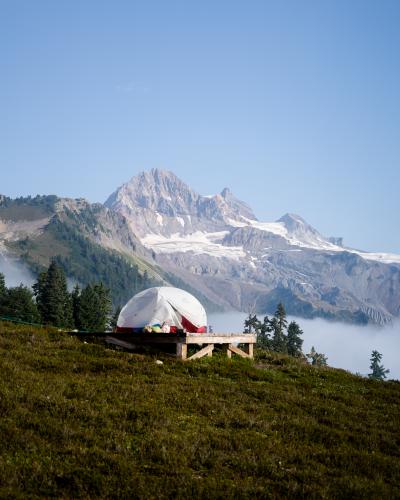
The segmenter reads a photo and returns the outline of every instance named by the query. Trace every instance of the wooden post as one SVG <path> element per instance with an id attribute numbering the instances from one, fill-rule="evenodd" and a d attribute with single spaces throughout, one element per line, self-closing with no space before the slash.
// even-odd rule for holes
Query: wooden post
<path id="1" fill-rule="evenodd" d="M 248 345 L 247 343 L 247 352 L 250 358 L 253 358 L 254 356 L 254 345 L 253 343 L 249 343 Z"/>
<path id="2" fill-rule="evenodd" d="M 181 343 L 177 343 L 176 346 L 176 355 L 178 359 L 186 360 L 187 356 L 187 344 Z"/>

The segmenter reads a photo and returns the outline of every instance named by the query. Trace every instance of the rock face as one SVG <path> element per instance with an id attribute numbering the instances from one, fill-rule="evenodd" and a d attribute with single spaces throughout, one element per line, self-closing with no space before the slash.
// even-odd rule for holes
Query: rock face
<path id="1" fill-rule="evenodd" d="M 163 235 L 169 238 L 171 234 L 175 233 L 188 235 L 198 231 L 218 230 L 229 225 L 229 221 L 244 222 L 248 219 L 257 220 L 248 206 L 234 197 L 226 187 L 221 194 L 209 197 L 199 195 L 170 172 L 156 169 L 138 175 L 115 191 L 106 201 L 105 206 L 124 215 L 136 234 L 141 237 L 154 233 Z"/>
<path id="2" fill-rule="evenodd" d="M 283 301 L 289 313 L 309 317 L 320 316 L 364 323 L 369 322 L 383 324 L 400 315 L 400 256 L 396 255 L 366 253 L 343 247 L 342 238 L 326 238 L 296 214 L 287 214 L 274 223 L 259 222 L 247 204 L 235 198 L 227 188 L 215 196 L 201 196 L 170 172 L 161 170 L 152 170 L 133 178 L 114 192 L 104 204 L 125 217 L 132 232 L 137 235 L 143 245 L 152 252 L 161 267 L 183 279 L 220 306 L 244 311 L 271 312 L 279 301 Z"/>

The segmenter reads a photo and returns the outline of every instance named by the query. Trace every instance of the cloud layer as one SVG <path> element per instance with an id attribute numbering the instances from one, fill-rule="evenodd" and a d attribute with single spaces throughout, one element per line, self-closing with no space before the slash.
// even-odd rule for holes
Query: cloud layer
<path id="1" fill-rule="evenodd" d="M 304 332 L 304 336 L 303 352 L 309 352 L 313 345 L 318 352 L 324 353 L 328 358 L 328 364 L 333 367 L 346 369 L 354 373 L 365 375 L 370 372 L 370 359 L 372 350 L 378 350 L 383 356 L 382 362 L 385 367 L 391 369 L 387 379 L 400 379 L 400 363 L 399 359 L 400 347 L 400 321 L 391 326 L 381 328 L 373 326 L 360 326 L 328 321 L 322 319 L 308 320 L 300 318 L 288 318 L 295 319 L 299 324 Z M 244 320 L 247 314 L 236 312 L 216 314 L 209 315 L 209 322 L 213 327 L 214 331 L 242 331 Z"/>

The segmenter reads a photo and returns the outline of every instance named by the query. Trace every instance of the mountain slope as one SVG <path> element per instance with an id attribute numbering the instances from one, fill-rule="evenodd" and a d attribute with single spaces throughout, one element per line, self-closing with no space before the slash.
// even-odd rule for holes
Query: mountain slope
<path id="1" fill-rule="evenodd" d="M 320 316 L 364 323 L 369 322 L 383 324 L 400 315 L 400 255 L 372 254 L 342 247 L 341 238 L 326 238 L 296 214 L 287 214 L 275 222 L 260 222 L 246 204 L 236 199 L 227 188 L 215 196 L 200 196 L 171 172 L 156 169 L 138 175 L 122 186 L 110 196 L 105 205 L 125 217 L 133 233 L 137 235 L 144 246 L 153 251 L 157 262 L 163 268 L 179 276 L 223 307 L 264 312 L 276 301 L 283 300 L 289 313 L 311 317 Z"/>
<path id="2" fill-rule="evenodd" d="M 159 499 L 216 498 L 350 498 L 393 499 L 399 497 L 400 467 L 398 442 L 400 433 L 400 383 L 395 381 L 383 382 L 366 379 L 341 370 L 309 366 L 299 359 L 259 352 L 257 361 L 215 356 L 183 364 L 161 354 L 164 365 L 157 365 L 153 356 L 114 351 L 100 344 L 86 343 L 58 332 L 23 326 L 8 326 L 0 321 L 0 406 L 2 418 L 0 422 L 0 498 L 155 498 Z"/>
<path id="3" fill-rule="evenodd" d="M 39 196 L 35 198 L 22 198 L 15 200 L 3 197 L 0 206 L 0 243 L 3 254 L 16 256 L 36 274 L 48 266 L 50 259 L 55 258 L 64 269 L 70 279 L 83 285 L 92 282 L 102 280 L 111 290 L 115 304 L 123 304 L 134 293 L 146 287 L 163 282 L 163 278 L 155 265 L 146 260 L 150 256 L 150 252 L 144 248 L 128 227 L 124 218 L 98 204 L 92 205 L 84 200 L 61 199 L 54 196 Z"/>

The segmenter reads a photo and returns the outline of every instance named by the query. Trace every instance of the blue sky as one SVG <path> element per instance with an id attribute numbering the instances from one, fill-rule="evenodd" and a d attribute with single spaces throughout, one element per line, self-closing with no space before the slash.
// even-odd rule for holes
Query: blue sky
<path id="1" fill-rule="evenodd" d="M 138 172 L 155 167 L 171 169 L 201 194 L 212 194 L 227 186 L 240 198 L 248 202 L 261 220 L 275 220 L 288 211 L 300 214 L 323 234 L 342 236 L 351 247 L 400 253 L 400 56 L 400 1 L 381 0 L 211 1 L 89 1 L 0 0 L 0 143 L 1 193 L 11 196 L 46 193 L 104 201 L 113 190 Z"/>

